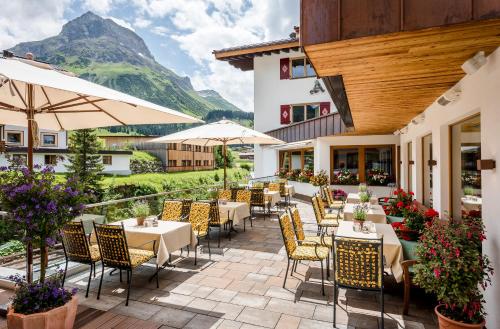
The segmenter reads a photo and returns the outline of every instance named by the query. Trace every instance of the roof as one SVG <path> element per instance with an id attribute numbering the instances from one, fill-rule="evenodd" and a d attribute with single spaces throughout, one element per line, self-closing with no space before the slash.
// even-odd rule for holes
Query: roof
<path id="1" fill-rule="evenodd" d="M 300 49 L 299 39 L 295 38 L 289 38 L 278 40 L 235 47 L 227 48 L 219 50 L 214 50 L 213 53 L 217 60 L 228 61 L 230 65 L 245 71 L 253 70 L 253 61 L 254 57 L 260 57 L 264 55 L 278 54 L 282 52 L 296 51 Z"/>

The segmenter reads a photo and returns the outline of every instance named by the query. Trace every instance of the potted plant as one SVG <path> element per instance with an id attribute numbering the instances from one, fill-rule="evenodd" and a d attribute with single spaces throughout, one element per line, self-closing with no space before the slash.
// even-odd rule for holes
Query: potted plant
<path id="1" fill-rule="evenodd" d="M 360 183 L 358 187 L 358 191 L 359 193 L 363 193 L 367 191 L 367 187 L 366 183 Z"/>
<path id="2" fill-rule="evenodd" d="M 359 225 L 362 230 L 363 225 L 366 220 L 367 216 L 367 210 L 365 206 L 361 205 L 357 204 L 359 205 L 354 206 L 353 213 L 353 219 L 354 223 Z"/>
<path id="3" fill-rule="evenodd" d="M 369 169 L 367 173 L 367 181 L 369 185 L 378 186 L 386 186 L 389 182 L 391 177 L 390 177 L 389 173 L 388 173 L 381 169 Z"/>
<path id="4" fill-rule="evenodd" d="M 406 192 L 402 189 L 398 189 L 393 192 L 394 198 L 391 199 L 387 198 L 383 199 L 385 203 L 389 203 L 389 205 L 383 207 L 386 214 L 389 222 L 402 222 L 404 214 L 404 210 L 413 205 L 413 198 L 414 192 Z"/>
<path id="5" fill-rule="evenodd" d="M 138 227 L 139 226 L 143 226 L 146 218 L 150 214 L 150 210 L 149 205 L 145 202 L 137 202 L 132 206 L 131 211 L 132 215 L 136 218 Z"/>
<path id="6" fill-rule="evenodd" d="M 485 323 L 484 319 L 483 300 L 482 290 L 491 283 L 490 275 L 494 272 L 486 256 L 482 254 L 481 247 L 482 242 L 485 238 L 483 225 L 480 218 L 466 218 L 461 221 L 448 220 L 444 221 L 437 219 L 427 224 L 416 248 L 416 252 L 419 262 L 415 267 L 415 282 L 429 293 L 435 294 L 440 303 L 435 309 L 439 322 L 440 328 L 483 328 Z"/>
<path id="7" fill-rule="evenodd" d="M 333 175 L 333 183 L 337 185 L 355 185 L 359 183 L 358 176 L 358 175 L 351 172 L 347 169 L 341 169 L 341 170 Z"/>
<path id="8" fill-rule="evenodd" d="M 365 192 L 360 192 L 359 195 L 360 202 L 363 204 L 369 204 L 372 196 L 371 192 L 367 190 L 363 191 Z"/>
<path id="9" fill-rule="evenodd" d="M 70 293 L 62 288 L 60 275 L 46 279 L 46 272 L 48 264 L 48 248 L 56 243 L 61 228 L 68 222 L 77 216 L 82 214 L 84 208 L 83 201 L 86 197 L 77 181 L 71 178 L 62 183 L 57 183 L 54 171 L 51 167 L 44 168 L 36 167 L 34 171 L 30 171 L 26 168 L 15 170 L 2 169 L 0 173 L 0 200 L 5 211 L 9 212 L 17 226 L 26 232 L 24 240 L 28 248 L 37 245 L 40 249 L 40 274 L 37 282 L 25 282 L 23 278 L 16 278 L 17 288 L 7 315 L 9 329 L 26 328 L 71 328 L 76 314 L 77 300 L 73 295 L 74 291 Z M 54 299 L 45 300 L 40 298 L 38 294 L 48 294 L 49 292 L 53 294 Z"/>
<path id="10" fill-rule="evenodd" d="M 320 170 L 318 173 L 310 178 L 310 183 L 315 186 L 323 186 L 328 184 L 328 177 L 325 170 Z"/>
<path id="11" fill-rule="evenodd" d="M 466 198 L 471 199 L 474 197 L 474 188 L 470 186 L 466 186 L 463 188 L 463 192 Z"/>

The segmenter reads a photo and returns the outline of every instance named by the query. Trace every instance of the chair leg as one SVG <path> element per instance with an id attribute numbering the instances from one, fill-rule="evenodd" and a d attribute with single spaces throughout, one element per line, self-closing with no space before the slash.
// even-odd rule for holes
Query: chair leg
<path id="1" fill-rule="evenodd" d="M 124 282 L 122 280 L 122 270 L 121 269 L 119 270 L 120 274 L 120 282 Z"/>
<path id="2" fill-rule="evenodd" d="M 96 263 L 91 263 L 90 268 L 90 272 L 89 276 L 88 281 L 86 292 L 85 298 L 87 298 L 88 297 L 90 284 L 92 277 L 93 269 L 93 265 Z"/>
<path id="3" fill-rule="evenodd" d="M 246 232 L 246 218 L 243 219 L 244 223 L 244 232 Z"/>
<path id="4" fill-rule="evenodd" d="M 327 280 L 328 279 L 330 278 L 330 255 L 327 255 L 326 262 Z"/>
<path id="5" fill-rule="evenodd" d="M 403 313 L 404 315 L 408 315 L 409 311 L 410 293 L 411 288 L 411 284 L 409 281 L 409 274 L 407 277 L 405 274 L 404 287 L 404 302 Z"/>
<path id="6" fill-rule="evenodd" d="M 129 299 L 131 286 L 132 276 L 132 270 L 127 270 L 128 286 L 127 293 L 127 297 L 125 306 L 128 306 Z M 130 271 L 130 275 L 129 273 Z"/>
<path id="7" fill-rule="evenodd" d="M 322 295 L 325 296 L 324 281 L 324 273 L 323 264 L 323 260 L 320 261 L 321 265 L 321 269 L 322 285 Z"/>
<path id="8" fill-rule="evenodd" d="M 295 261 L 295 263 L 294 270 L 293 270 L 296 274 L 297 272 L 297 268 L 299 261 Z"/>
<path id="9" fill-rule="evenodd" d="M 100 295 L 102 284 L 104 273 L 104 263 L 101 262 L 102 268 L 102 270 L 100 280 L 98 291 L 97 299 L 101 298 L 100 297 Z"/>
<path id="10" fill-rule="evenodd" d="M 96 274 L 96 262 L 93 263 L 93 268 L 94 278 L 95 280 Z"/>
<path id="11" fill-rule="evenodd" d="M 380 328 L 383 329 L 384 329 L 384 298 L 383 289 L 382 287 L 380 296 L 381 298 L 381 324 Z"/>
<path id="12" fill-rule="evenodd" d="M 321 228 L 318 224 L 317 232 L 317 236 L 320 236 L 321 232 Z"/>
<path id="13" fill-rule="evenodd" d="M 209 260 L 211 260 L 211 251 L 210 244 L 210 240 L 208 237 L 207 241 L 209 253 Z"/>
<path id="14" fill-rule="evenodd" d="M 63 288 L 64 288 L 65 280 L 67 272 L 68 263 L 68 259 L 66 257 L 66 261 L 65 268 L 63 276 L 62 283 L 61 283 Z"/>
<path id="15" fill-rule="evenodd" d="M 156 278 L 157 288 L 159 288 L 159 267 L 157 262 L 156 264 Z"/>
<path id="16" fill-rule="evenodd" d="M 285 288 L 286 280 L 288 273 L 290 264 L 290 260 L 288 257 L 287 262 L 287 267 L 284 277 L 283 288 Z"/>
<path id="17" fill-rule="evenodd" d="M 337 287 L 335 283 L 334 282 L 333 290 L 334 288 L 333 303 L 333 327 L 336 328 L 336 315 L 337 297 Z"/>
<path id="18" fill-rule="evenodd" d="M 199 244 L 199 237 L 197 237 L 197 243 L 195 247 L 195 258 L 194 265 L 197 265 L 197 251 Z"/>
<path id="19" fill-rule="evenodd" d="M 218 248 L 220 248 L 221 234 L 222 229 L 222 225 L 219 225 L 218 240 Z"/>

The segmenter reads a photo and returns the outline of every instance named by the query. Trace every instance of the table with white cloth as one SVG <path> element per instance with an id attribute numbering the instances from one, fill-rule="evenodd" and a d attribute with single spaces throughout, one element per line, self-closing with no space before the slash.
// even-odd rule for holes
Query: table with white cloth
<path id="1" fill-rule="evenodd" d="M 220 219 L 224 219 L 228 218 L 233 221 L 233 225 L 237 225 L 245 218 L 250 217 L 250 209 L 249 205 L 245 202 L 220 201 L 219 202 L 219 207 Z"/>
<path id="2" fill-rule="evenodd" d="M 285 193 L 287 193 L 291 196 L 293 196 L 295 194 L 295 190 L 293 185 L 288 185 L 288 184 L 284 186 L 285 190 Z"/>
<path id="3" fill-rule="evenodd" d="M 281 201 L 281 196 L 279 191 L 264 191 L 265 199 L 270 202 L 270 205 L 271 207 L 275 205 Z"/>
<path id="4" fill-rule="evenodd" d="M 360 198 L 359 193 L 349 193 L 346 200 L 346 203 L 359 204 L 360 202 Z M 375 196 L 371 196 L 370 201 L 370 203 L 375 205 L 378 204 L 378 198 Z"/>
<path id="5" fill-rule="evenodd" d="M 156 241 L 157 256 L 156 261 L 158 265 L 163 265 L 168 261 L 171 253 L 189 245 L 194 248 L 196 247 L 196 237 L 191 227 L 191 224 L 187 222 L 167 221 L 159 220 L 157 227 L 138 226 L 135 218 L 114 222 L 109 224 L 116 225 L 120 225 L 123 221 L 128 247 L 131 248 L 136 248 L 149 250 L 153 250 L 153 243 L 146 243 L 152 241 Z M 95 241 L 95 234 L 92 234 L 92 237 Z"/>
<path id="6" fill-rule="evenodd" d="M 353 222 L 341 221 L 335 235 L 341 237 L 359 238 L 370 239 L 383 238 L 383 254 L 386 263 L 386 267 L 390 267 L 392 273 L 398 283 L 402 281 L 403 275 L 403 270 L 401 264 L 403 260 L 403 248 L 398 238 L 391 225 L 387 224 L 375 224 L 376 233 L 371 233 L 355 232 L 353 228 Z"/>
<path id="7" fill-rule="evenodd" d="M 369 205 L 367 208 L 367 216 L 366 220 L 371 221 L 375 223 L 381 223 L 386 224 L 387 222 L 386 215 L 384 210 L 382 206 L 378 205 Z M 357 206 L 356 204 L 348 203 L 344 205 L 344 220 L 348 221 L 352 221 L 353 217 L 354 207 Z"/>
<path id="8" fill-rule="evenodd" d="M 475 211 L 479 211 L 481 210 L 482 202 L 482 198 L 478 197 L 462 197 L 461 199 L 463 207 L 468 211 L 474 210 Z"/>

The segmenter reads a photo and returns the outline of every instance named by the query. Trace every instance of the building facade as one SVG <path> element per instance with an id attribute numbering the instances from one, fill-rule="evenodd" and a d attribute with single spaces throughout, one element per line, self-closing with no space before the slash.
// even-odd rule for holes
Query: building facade
<path id="1" fill-rule="evenodd" d="M 39 147 L 34 150 L 33 159 L 34 165 L 46 166 L 51 165 L 57 173 L 63 173 L 67 171 L 66 165 L 68 165 L 68 142 L 67 131 L 58 132 L 43 130 L 40 131 L 37 137 L 39 141 Z M 2 125 L 0 128 L 0 138 L 5 144 L 5 152 L 0 154 L 0 166 L 7 166 L 10 160 L 16 160 L 25 162 L 27 158 L 27 128 L 7 125 Z M 122 175 L 130 175 L 130 165 L 131 151 L 115 150 L 103 150 L 99 152 L 101 154 L 104 167 L 103 173 Z"/>

